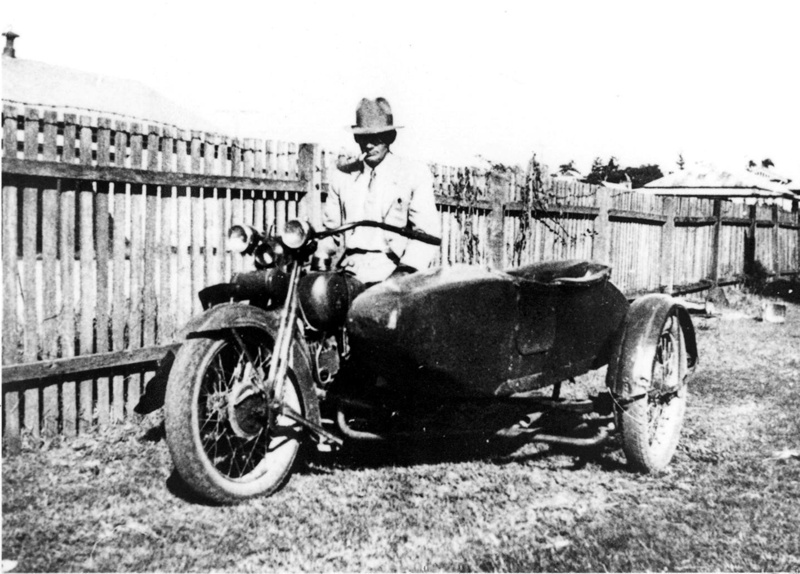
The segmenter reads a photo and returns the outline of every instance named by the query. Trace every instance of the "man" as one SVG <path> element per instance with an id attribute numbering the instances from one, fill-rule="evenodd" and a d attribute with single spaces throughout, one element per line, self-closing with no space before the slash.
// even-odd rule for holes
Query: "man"
<path id="1" fill-rule="evenodd" d="M 351 129 L 362 153 L 356 162 L 338 167 L 329 178 L 329 192 L 323 211 L 323 223 L 326 228 L 335 228 L 345 223 L 363 220 L 379 221 L 398 227 L 409 227 L 440 238 L 440 222 L 435 203 L 432 174 L 426 165 L 402 159 L 391 152 L 390 147 L 395 140 L 399 126 L 394 126 L 390 104 L 384 97 L 373 100 L 364 98 L 356 109 L 356 123 Z M 338 265 L 366 286 L 427 268 L 436 256 L 437 247 L 376 228 L 359 227 L 320 247 L 330 253 L 343 245 L 344 251 Z"/>

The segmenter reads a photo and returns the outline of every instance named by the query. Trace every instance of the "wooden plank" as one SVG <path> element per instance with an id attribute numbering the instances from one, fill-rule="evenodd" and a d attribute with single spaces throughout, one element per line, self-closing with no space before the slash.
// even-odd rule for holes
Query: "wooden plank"
<path id="1" fill-rule="evenodd" d="M 276 151 L 276 142 L 273 140 L 266 140 L 266 177 L 270 179 L 278 179 Z"/>
<path id="2" fill-rule="evenodd" d="M 16 106 L 10 105 L 3 105 L 3 158 L 4 160 L 3 165 L 5 169 L 6 160 L 17 158 L 17 150 L 18 110 Z"/>
<path id="3" fill-rule="evenodd" d="M 191 280 L 191 314 L 195 316 L 200 310 L 200 303 L 195 295 L 199 289 L 205 286 L 205 262 L 201 248 L 203 244 L 204 232 L 203 201 L 202 188 L 194 188 L 191 192 L 191 211 L 187 213 L 191 218 L 191 243 L 190 247 L 192 271 Z M 200 139 L 203 135 L 198 132 L 193 132 L 192 136 L 191 159 L 192 171 L 198 174 L 202 167 L 202 161 Z"/>
<path id="4" fill-rule="evenodd" d="M 79 195 L 79 227 L 78 231 L 80 266 L 79 280 L 80 284 L 79 335 L 79 352 L 82 355 L 94 353 L 94 323 L 96 311 L 96 301 L 97 289 L 94 274 L 95 255 L 94 250 L 94 191 L 91 182 L 81 181 Z M 94 421 L 94 382 L 90 380 L 82 380 L 79 387 L 79 432 L 90 428 Z M 91 118 L 82 115 L 79 120 L 80 128 L 79 162 L 86 167 L 92 163 L 92 149 Z"/>
<path id="5" fill-rule="evenodd" d="M 89 166 L 77 166 L 58 162 L 38 161 L 29 161 L 17 159 L 8 159 L 3 161 L 3 172 L 10 174 L 44 177 L 65 178 L 92 181 L 120 181 L 145 185 L 165 185 L 176 186 L 236 188 L 296 193 L 306 191 L 304 182 L 272 179 L 266 179 L 185 173 L 152 172 L 147 170 L 131 168 Z M 66 145 L 65 150 L 69 149 Z"/>
<path id="6" fill-rule="evenodd" d="M 74 282 L 75 268 L 75 221 L 76 193 L 71 181 L 63 183 L 64 189 L 60 190 L 60 226 L 59 243 L 61 247 L 60 255 L 61 275 L 62 303 L 60 322 L 61 346 L 61 356 L 67 358 L 75 356 L 75 329 L 76 319 L 74 310 L 75 292 Z M 76 434 L 77 429 L 77 383 L 73 381 L 68 381 L 63 384 L 61 389 L 62 411 L 62 432 L 68 436 Z"/>
<path id="7" fill-rule="evenodd" d="M 301 144 L 299 151 L 298 161 L 299 175 L 300 179 L 305 182 L 306 186 L 305 195 L 301 200 L 299 212 L 300 217 L 306 219 L 317 229 L 321 227 L 321 217 L 322 209 L 320 189 L 315 180 L 316 170 L 316 166 L 320 152 L 320 147 L 316 144 Z"/>
<path id="8" fill-rule="evenodd" d="M 126 289 L 128 274 L 126 237 L 129 215 L 130 186 L 121 181 L 113 183 L 112 271 L 113 281 L 111 288 L 111 351 L 122 351 L 125 347 L 125 330 L 130 311 Z M 125 412 L 125 381 L 122 375 L 114 375 L 111 384 L 111 406 L 110 421 L 115 422 L 123 420 Z M 114 141 L 115 153 L 115 164 L 119 167 L 124 167 L 127 161 L 128 139 L 128 125 L 123 122 L 117 122 Z"/>
<path id="9" fill-rule="evenodd" d="M 135 349 L 141 348 L 143 344 L 143 304 L 145 256 L 144 243 L 144 227 L 145 199 L 144 190 L 138 185 L 131 190 L 130 205 L 131 230 L 130 235 L 130 311 L 128 327 L 129 331 L 129 349 Z M 126 395 L 125 406 L 126 414 L 132 413 L 134 406 L 138 403 L 141 390 L 141 376 L 135 375 L 126 378 Z"/>
<path id="10" fill-rule="evenodd" d="M 261 179 L 262 178 L 268 178 L 269 176 L 264 173 L 266 166 L 266 152 L 265 141 L 262 139 L 256 139 L 254 145 L 254 172 L 253 177 Z"/>
<path id="11" fill-rule="evenodd" d="M 612 251 L 610 214 L 612 201 L 610 190 L 606 188 L 598 188 L 596 198 L 598 213 L 595 223 L 595 235 L 593 239 L 592 259 L 599 262 L 607 264 L 612 264 Z"/>
<path id="12" fill-rule="evenodd" d="M 231 143 L 230 151 L 231 157 L 231 174 L 235 177 L 241 177 L 243 172 L 242 151 L 240 142 L 238 138 L 234 138 Z"/>
<path id="13" fill-rule="evenodd" d="M 42 264 L 43 290 L 43 343 L 42 354 L 43 358 L 56 358 L 58 354 L 58 333 L 57 280 L 58 276 L 57 253 L 58 205 L 58 189 L 45 189 L 42 193 Z M 51 385 L 42 390 L 42 431 L 51 436 L 58 432 L 59 407 L 58 402 L 58 388 Z"/>
<path id="14" fill-rule="evenodd" d="M 96 338 L 96 349 L 99 354 L 110 351 L 110 329 L 109 266 L 111 246 L 110 230 L 110 184 L 106 182 L 98 182 L 95 198 L 96 274 L 97 287 Z M 107 377 L 98 378 L 96 385 L 97 397 L 96 411 L 98 424 L 101 429 L 107 427 L 111 419 L 111 380 Z M 107 118 L 98 118 L 97 143 L 97 165 L 106 166 L 110 164 L 111 132 L 111 120 Z"/>
<path id="15" fill-rule="evenodd" d="M 713 211 L 714 223 L 711 234 L 710 255 L 711 264 L 710 275 L 711 280 L 715 282 L 719 279 L 719 258 L 720 250 L 721 228 L 721 199 L 715 199 L 713 203 Z"/>
<path id="16" fill-rule="evenodd" d="M 162 186 L 160 194 L 161 210 L 161 221 L 159 238 L 161 255 L 159 271 L 160 275 L 158 306 L 158 342 L 163 343 L 171 340 L 175 330 L 175 307 L 174 303 L 176 295 L 173 288 L 174 269 L 174 259 L 172 247 L 175 243 L 176 225 L 175 216 L 176 188 L 169 186 Z M 165 128 L 162 141 L 162 169 L 170 172 L 174 170 L 173 148 L 174 142 L 174 130 L 170 128 Z"/>
<path id="17" fill-rule="evenodd" d="M 129 342 L 129 348 L 134 349 L 142 347 L 143 336 L 144 280 L 144 249 L 145 239 L 143 235 L 145 231 L 146 195 L 145 185 L 132 185 L 130 199 L 130 277 L 129 281 L 130 289 Z M 144 161 L 143 148 L 144 136 L 141 124 L 133 122 L 131 126 L 130 149 L 131 168 L 144 168 Z M 125 408 L 126 414 L 130 414 L 138 403 L 141 392 L 141 376 L 137 375 L 125 377 Z"/>
<path id="18" fill-rule="evenodd" d="M 250 178 L 254 177 L 254 140 L 251 138 L 245 138 L 243 141 L 243 175 Z"/>
<path id="19" fill-rule="evenodd" d="M 75 114 L 64 114 L 63 148 L 62 151 L 62 163 L 56 163 L 55 165 L 62 169 L 70 169 L 76 172 L 82 173 L 83 169 L 68 165 L 73 163 L 76 159 L 75 146 L 77 138 L 77 118 Z M 30 168 L 40 169 L 48 165 L 46 162 L 38 162 L 34 164 L 24 163 Z M 17 173 L 13 170 L 16 162 L 4 163 L 4 170 L 8 172 Z M 71 175 L 66 173 L 62 174 L 41 174 L 46 176 L 79 179 Z M 25 173 L 25 175 L 39 175 L 36 173 Z"/>
<path id="20" fill-rule="evenodd" d="M 2 186 L 2 250 L 3 272 L 3 341 L 2 350 L 3 364 L 7 365 L 18 362 L 20 358 L 17 349 L 20 339 L 18 331 L 17 313 L 18 257 L 17 223 L 18 207 L 18 188 L 11 186 Z M 3 438 L 10 453 L 18 453 L 21 447 L 20 422 L 20 396 L 15 391 L 2 394 L 4 421 Z M 14 136 L 16 139 L 16 120 L 14 116 Z"/>
<path id="21" fill-rule="evenodd" d="M 663 223 L 667 220 L 665 215 L 651 213 L 633 210 L 613 209 L 609 209 L 609 219 L 613 221 L 624 221 L 632 223 Z"/>
<path id="22" fill-rule="evenodd" d="M 201 311 L 200 300 L 196 297 L 196 293 L 205 286 L 206 263 L 203 254 L 203 247 L 205 231 L 204 208 L 201 189 L 193 189 L 191 197 L 191 209 L 190 213 L 191 223 L 191 243 L 190 247 L 192 271 L 190 287 L 191 297 L 191 315 L 195 315 Z"/>
<path id="23" fill-rule="evenodd" d="M 22 198 L 22 212 L 23 217 L 22 230 L 23 272 L 22 290 L 24 309 L 24 341 L 23 360 L 28 361 L 36 361 L 40 353 L 39 347 L 40 337 L 39 330 L 40 324 L 37 307 L 37 299 L 40 282 L 37 277 L 37 232 L 40 227 L 39 215 L 39 193 L 36 187 L 24 187 Z M 27 389 L 24 394 L 24 427 L 35 436 L 40 436 L 40 411 L 41 405 L 39 389 Z M 28 160 L 36 160 L 38 153 L 39 116 L 36 109 L 27 109 L 25 115 L 24 157 Z"/>
<path id="24" fill-rule="evenodd" d="M 130 350 L 111 352 L 82 356 L 6 366 L 2 367 L 2 382 L 3 386 L 56 378 L 96 375 L 100 373 L 128 368 L 139 367 L 145 368 L 156 364 L 161 361 L 168 352 L 175 352 L 181 345 L 177 343 Z"/>
<path id="25" fill-rule="evenodd" d="M 205 217 L 204 225 L 203 252 L 206 273 L 204 279 L 203 287 L 219 282 L 221 275 L 219 268 L 217 256 L 214 252 L 219 232 L 216 228 L 218 218 L 216 214 L 217 204 L 217 190 L 212 187 L 201 190 L 201 195 Z M 218 173 L 218 166 L 215 160 L 216 146 L 219 138 L 211 134 L 206 134 L 205 159 L 205 174 L 214 175 Z"/>
<path id="26" fill-rule="evenodd" d="M 126 221 L 128 212 L 126 186 L 122 184 L 114 184 L 114 212 L 112 264 L 113 276 L 111 303 L 112 351 L 120 351 L 125 348 L 124 335 L 125 328 L 129 314 L 128 301 L 125 292 L 125 286 L 127 282 L 126 263 Z M 111 421 L 121 421 L 124 417 L 124 377 L 116 375 L 112 378 Z"/>
<path id="27" fill-rule="evenodd" d="M 490 260 L 489 265 L 495 269 L 500 270 L 504 269 L 504 258 L 505 244 L 503 219 L 504 215 L 505 193 L 507 183 L 498 173 L 492 173 L 489 177 L 487 189 L 488 194 L 493 207 L 491 214 L 489 241 Z M 463 227 L 460 231 L 463 235 Z"/>
<path id="28" fill-rule="evenodd" d="M 780 275 L 781 269 L 780 240 L 779 209 L 778 205 L 772 205 L 772 227 L 771 232 L 772 254 L 772 259 L 771 263 L 773 272 Z"/>
<path id="29" fill-rule="evenodd" d="M 143 346 L 150 346 L 155 344 L 157 319 L 156 270 L 160 265 L 160 250 L 157 243 L 158 225 L 159 221 L 158 212 L 158 196 L 159 188 L 146 190 L 145 200 L 143 258 Z"/>
<path id="30" fill-rule="evenodd" d="M 295 180 L 299 178 L 297 163 L 297 144 L 293 142 L 289 142 L 287 146 L 286 157 L 287 164 L 286 167 L 286 178 L 288 179 Z"/>
<path id="31" fill-rule="evenodd" d="M 178 190 L 177 203 L 178 216 L 177 221 L 177 243 L 178 247 L 177 264 L 177 279 L 178 325 L 184 324 L 191 317 L 192 295 L 192 284 L 191 257 L 189 253 L 189 248 L 191 237 L 191 190 L 187 188 L 182 188 Z"/>
<path id="32" fill-rule="evenodd" d="M 38 160 L 38 135 L 40 130 L 39 121 L 39 112 L 34 108 L 27 108 L 25 112 L 24 143 L 23 152 L 25 160 L 34 161 Z"/>

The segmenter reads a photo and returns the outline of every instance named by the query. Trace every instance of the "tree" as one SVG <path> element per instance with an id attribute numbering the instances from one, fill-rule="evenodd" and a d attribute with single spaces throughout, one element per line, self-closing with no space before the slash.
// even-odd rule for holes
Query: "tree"
<path id="1" fill-rule="evenodd" d="M 636 167 L 631 167 L 624 170 L 631 180 L 633 189 L 637 189 L 654 180 L 660 179 L 663 175 L 658 165 L 652 164 L 647 164 Z"/>
<path id="2" fill-rule="evenodd" d="M 767 169 L 771 167 L 774 167 L 774 163 L 771 159 L 767 158 L 765 158 L 761 163 L 763 168 Z"/>
<path id="3" fill-rule="evenodd" d="M 680 153 L 677 162 L 676 161 L 680 171 L 684 170 L 685 162 L 684 158 L 683 157 Z"/>
<path id="4" fill-rule="evenodd" d="M 559 170 L 560 174 L 564 175 L 568 175 L 571 171 L 576 171 L 574 164 L 574 160 L 571 160 L 567 163 L 559 165 Z"/>
<path id="5" fill-rule="evenodd" d="M 616 159 L 613 155 L 609 160 L 607 164 L 603 164 L 602 160 L 599 157 L 595 159 L 592 165 L 590 174 L 587 176 L 586 181 L 597 185 L 604 181 L 612 183 L 619 183 L 626 180 L 625 173 L 621 169 Z"/>
<path id="6" fill-rule="evenodd" d="M 596 158 L 593 163 L 590 174 L 586 177 L 585 181 L 598 185 L 603 182 L 616 183 L 623 183 L 629 180 L 633 189 L 639 188 L 650 182 L 663 177 L 663 174 L 657 164 L 647 164 L 636 167 L 632 167 L 622 168 L 615 157 L 613 155 L 605 165 L 600 158 Z"/>

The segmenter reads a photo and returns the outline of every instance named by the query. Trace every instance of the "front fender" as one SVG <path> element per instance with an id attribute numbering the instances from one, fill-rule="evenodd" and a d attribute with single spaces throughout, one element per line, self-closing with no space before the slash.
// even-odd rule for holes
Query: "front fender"
<path id="1" fill-rule="evenodd" d="M 179 333 L 177 339 L 181 341 L 191 338 L 200 337 L 233 329 L 256 329 L 265 333 L 274 341 L 278 330 L 280 311 L 268 311 L 243 303 L 225 303 L 210 308 L 200 315 L 191 319 Z M 320 424 L 319 402 L 315 390 L 311 362 L 311 354 L 305 340 L 299 336 L 295 336 L 291 366 L 297 378 L 300 387 L 306 418 L 316 424 Z"/>
<path id="2" fill-rule="evenodd" d="M 611 392 L 618 396 L 629 397 L 639 394 L 649 387 L 653 364 L 653 359 L 661 330 L 669 314 L 674 312 L 678 318 L 683 334 L 686 348 L 688 373 L 692 371 L 697 364 L 698 354 L 694 328 L 688 312 L 670 296 L 662 294 L 650 294 L 635 300 L 629 310 L 620 332 L 608 367 L 606 383 Z"/>

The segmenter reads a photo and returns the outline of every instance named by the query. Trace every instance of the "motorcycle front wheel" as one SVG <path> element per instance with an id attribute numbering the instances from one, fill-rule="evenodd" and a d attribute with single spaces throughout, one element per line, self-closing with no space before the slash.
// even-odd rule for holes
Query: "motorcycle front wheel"
<path id="1" fill-rule="evenodd" d="M 197 494 L 203 498 L 216 503 L 233 503 L 257 496 L 272 494 L 288 480 L 298 457 L 302 436 L 302 427 L 287 417 L 273 411 L 263 393 L 256 391 L 253 382 L 259 376 L 266 377 L 272 357 L 272 341 L 264 337 L 249 336 L 244 339 L 245 350 L 235 338 L 199 338 L 187 340 L 180 349 L 171 370 L 165 398 L 165 421 L 166 439 L 176 469 L 183 481 Z M 303 414 L 298 386 L 290 370 L 282 392 L 282 403 L 298 413 Z"/>

